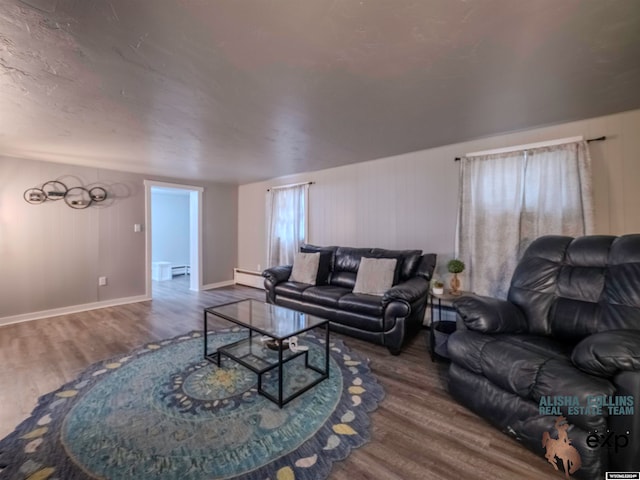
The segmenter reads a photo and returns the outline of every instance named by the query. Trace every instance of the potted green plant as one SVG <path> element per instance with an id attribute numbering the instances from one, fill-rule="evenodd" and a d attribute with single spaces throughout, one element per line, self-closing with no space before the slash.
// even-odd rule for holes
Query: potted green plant
<path id="1" fill-rule="evenodd" d="M 451 288 L 451 293 L 454 295 L 460 295 L 460 281 L 457 275 L 463 272 L 465 268 L 465 263 L 458 259 L 453 259 L 448 262 L 447 267 L 448 272 L 453 274 L 450 284 Z"/>
<path id="2" fill-rule="evenodd" d="M 432 288 L 432 293 L 438 295 L 440 295 L 444 293 L 444 282 L 443 282 L 439 280 L 435 280 L 433 283 Z"/>

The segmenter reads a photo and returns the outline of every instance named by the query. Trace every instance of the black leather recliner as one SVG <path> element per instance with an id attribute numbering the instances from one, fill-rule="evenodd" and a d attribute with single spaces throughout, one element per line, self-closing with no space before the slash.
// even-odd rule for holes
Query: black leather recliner
<path id="1" fill-rule="evenodd" d="M 331 330 L 386 346 L 393 355 L 399 354 L 404 343 L 421 328 L 428 298 L 429 285 L 436 263 L 436 254 L 422 254 L 422 250 L 389 250 L 376 248 L 322 247 L 311 245 L 303 245 L 301 252 L 321 252 L 321 266 L 323 281 L 315 285 L 306 284 L 288 281 L 293 266 L 286 265 L 270 268 L 263 272 L 267 302 L 329 319 Z M 355 284 L 361 257 L 386 258 L 397 258 L 398 283 L 394 285 L 382 296 L 352 293 Z M 323 267 L 322 256 L 326 256 L 327 261 Z"/>
<path id="2" fill-rule="evenodd" d="M 457 400 L 536 452 L 562 468 L 550 445 L 545 449 L 543 441 L 568 440 L 560 448 L 577 450 L 580 458 L 573 466 L 576 478 L 603 479 L 605 471 L 640 471 L 640 321 L 640 234 L 620 236 L 588 236 L 576 238 L 557 236 L 540 237 L 529 246 L 514 272 L 507 300 L 476 296 L 461 297 L 454 302 L 460 328 L 449 337 L 448 350 L 452 362 L 449 368 L 449 390 Z"/>

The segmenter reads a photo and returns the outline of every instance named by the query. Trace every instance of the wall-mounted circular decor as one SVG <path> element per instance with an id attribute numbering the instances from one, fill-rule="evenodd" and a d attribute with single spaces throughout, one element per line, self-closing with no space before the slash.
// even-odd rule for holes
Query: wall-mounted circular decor
<path id="1" fill-rule="evenodd" d="M 100 202 L 104 201 L 107 197 L 107 191 L 102 187 L 97 186 L 90 189 L 89 192 L 91 200 L 95 202 Z"/>
<path id="2" fill-rule="evenodd" d="M 56 180 L 52 180 L 54 181 L 49 181 L 43 184 L 42 189 L 46 196 L 47 200 L 55 201 L 64 198 L 68 190 L 65 184 Z"/>
<path id="3" fill-rule="evenodd" d="M 67 205 L 72 208 L 77 209 L 83 209 L 88 207 L 92 204 L 92 199 L 91 195 L 87 189 L 83 187 L 74 187 L 69 189 L 64 196 L 64 200 Z"/>
<path id="4" fill-rule="evenodd" d="M 33 204 L 40 204 L 47 200 L 46 194 L 42 189 L 36 188 L 31 188 L 24 191 L 23 197 L 28 203 Z"/>
<path id="5" fill-rule="evenodd" d="M 75 209 L 84 209 L 92 205 L 93 202 L 98 203 L 106 200 L 108 193 L 104 187 L 100 186 L 95 186 L 90 189 L 80 186 L 69 188 L 63 183 L 57 180 L 52 180 L 44 183 L 41 188 L 30 188 L 26 190 L 23 195 L 24 200 L 31 204 L 41 204 L 50 201 L 55 201 L 63 199 L 68 206 Z"/>

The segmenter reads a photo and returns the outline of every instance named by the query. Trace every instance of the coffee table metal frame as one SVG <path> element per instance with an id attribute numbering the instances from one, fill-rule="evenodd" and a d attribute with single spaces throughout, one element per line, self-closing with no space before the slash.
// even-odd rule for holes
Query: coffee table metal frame
<path id="1" fill-rule="evenodd" d="M 329 321 L 315 316 L 311 317 L 320 321 L 315 324 L 306 328 L 298 329 L 284 336 L 275 334 L 267 329 L 248 324 L 237 318 L 215 311 L 219 308 L 242 302 L 254 302 L 265 303 L 255 300 L 241 300 L 211 307 L 204 308 L 204 358 L 220 367 L 221 363 L 221 355 L 227 357 L 252 371 L 258 375 L 258 393 L 275 403 L 281 408 L 288 403 L 329 377 Z M 253 346 L 255 334 L 268 337 L 282 345 L 285 340 L 316 328 L 324 327 L 325 333 L 325 355 L 324 370 L 309 363 L 308 358 L 308 350 L 294 352 L 287 348 L 277 347 L 278 357 L 277 362 L 273 362 L 255 352 Z M 248 330 L 248 337 L 219 347 L 215 352 L 208 352 L 208 318 L 209 314 L 238 325 Z M 289 395 L 283 398 L 283 380 L 284 366 L 290 361 L 304 354 L 305 367 L 321 374 L 318 378 Z M 278 373 L 278 395 L 275 396 L 263 389 L 263 375 L 275 369 Z M 246 344 L 249 348 L 248 353 L 238 353 Z M 261 364 L 262 368 L 255 366 L 256 362 Z M 284 310 L 285 307 L 276 306 Z M 255 362 L 248 361 L 248 357 Z"/>

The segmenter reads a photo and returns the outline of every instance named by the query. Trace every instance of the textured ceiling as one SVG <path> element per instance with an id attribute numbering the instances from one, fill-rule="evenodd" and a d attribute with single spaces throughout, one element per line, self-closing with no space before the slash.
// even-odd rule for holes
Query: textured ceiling
<path id="1" fill-rule="evenodd" d="M 112 168 L 122 170 L 241 183 L 390 156 L 493 134 L 640 108 L 640 0 L 335 0 L 331 1 L 295 0 L 0 0 L 0 155 Z"/>

